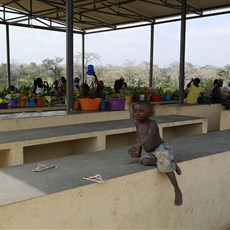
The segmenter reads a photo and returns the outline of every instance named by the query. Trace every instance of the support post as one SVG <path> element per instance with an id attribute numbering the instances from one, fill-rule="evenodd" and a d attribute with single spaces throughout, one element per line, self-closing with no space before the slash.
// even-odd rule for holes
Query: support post
<path id="1" fill-rule="evenodd" d="M 186 30 L 186 0 L 182 0 L 181 13 L 181 33 L 180 50 L 180 62 L 179 79 L 179 103 L 182 104 L 183 104 L 184 95 L 184 91 L 185 67 L 185 48 Z"/>
<path id="2" fill-rule="evenodd" d="M 9 26 L 10 25 L 6 24 L 6 41 L 7 51 L 6 49 L 7 55 L 7 85 L 8 87 L 11 83 L 11 76 L 10 61 L 10 46 L 9 31 Z"/>
<path id="3" fill-rule="evenodd" d="M 85 56 L 85 35 L 83 32 L 82 37 L 82 81 L 84 84 L 85 80 L 85 65 L 84 67 L 85 64 L 85 60 L 84 62 Z"/>
<path id="4" fill-rule="evenodd" d="M 73 0 L 67 0 L 66 3 L 66 69 L 67 89 L 67 112 L 72 112 L 73 110 L 74 103 L 73 100 Z"/>
<path id="5" fill-rule="evenodd" d="M 150 70 L 149 83 L 149 87 L 152 87 L 154 85 L 153 82 L 154 81 L 153 78 L 153 58 L 154 42 L 154 25 L 152 22 L 151 26 L 150 37 Z"/>

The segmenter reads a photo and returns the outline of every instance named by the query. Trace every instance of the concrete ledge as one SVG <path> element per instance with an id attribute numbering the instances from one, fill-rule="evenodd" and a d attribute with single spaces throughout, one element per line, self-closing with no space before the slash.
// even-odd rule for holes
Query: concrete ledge
<path id="1" fill-rule="evenodd" d="M 0 131 L 16 130 L 20 130 L 38 128 L 49 127 L 73 124 L 78 124 L 95 122 L 106 121 L 116 120 L 123 119 L 130 119 L 130 111 L 99 111 L 85 112 L 81 111 L 73 113 L 68 115 L 66 111 L 48 111 L 46 112 L 20 113 L 10 114 L 4 114 L 0 115 Z"/>
<path id="2" fill-rule="evenodd" d="M 34 107 L 28 108 L 30 107 L 22 108 L 12 108 L 4 109 L 0 109 L 0 114 L 6 114 L 15 113 L 32 112 L 38 112 L 51 111 L 55 111 L 66 110 L 66 105 L 61 105 L 57 106 L 43 107 Z"/>
<path id="3" fill-rule="evenodd" d="M 155 116 L 168 115 L 182 115 L 198 117 L 203 117 L 208 119 L 208 132 L 215 131 L 219 131 L 220 125 L 220 112 L 225 110 L 225 107 L 220 104 L 212 104 L 208 105 L 208 104 L 189 105 L 183 104 L 184 105 L 174 104 L 170 104 L 168 105 L 155 105 L 154 108 L 154 114 Z"/>
<path id="4" fill-rule="evenodd" d="M 226 111 L 221 111 L 220 116 L 220 130 L 223 130 L 230 129 L 230 111 L 228 110 L 224 110 Z"/>
<path id="5" fill-rule="evenodd" d="M 217 132 L 194 136 L 173 139 L 171 143 L 184 174 L 177 177 L 184 195 L 184 204 L 178 208 L 173 205 L 173 189 L 166 176 L 160 173 L 154 168 L 141 166 L 138 159 L 130 158 L 127 154 L 128 147 L 125 147 L 92 153 L 75 155 L 47 161 L 58 165 L 58 168 L 38 173 L 30 172 L 35 165 L 31 163 L 20 166 L 16 166 L 0 170 L 0 183 L 5 186 L 1 187 L 0 210 L 1 221 L 0 228 L 50 228 L 121 229 L 228 229 L 230 225 L 229 215 L 230 211 L 230 186 L 229 182 L 230 170 L 229 166 L 230 158 L 230 130 Z M 99 173 L 108 181 L 104 184 L 96 184 L 83 180 L 82 176 L 93 175 Z"/>
<path id="6" fill-rule="evenodd" d="M 124 119 L 122 120 L 117 120 L 79 124 L 75 124 L 52 127 L 9 131 L 0 132 L 0 166 L 3 167 L 21 164 L 36 161 L 45 160 L 68 155 L 88 152 L 98 151 L 133 144 L 136 142 L 136 131 L 133 119 Z M 159 126 L 161 136 L 165 139 L 181 136 L 199 134 L 207 132 L 207 120 L 202 118 L 174 115 L 176 116 L 164 116 L 154 117 Z"/>

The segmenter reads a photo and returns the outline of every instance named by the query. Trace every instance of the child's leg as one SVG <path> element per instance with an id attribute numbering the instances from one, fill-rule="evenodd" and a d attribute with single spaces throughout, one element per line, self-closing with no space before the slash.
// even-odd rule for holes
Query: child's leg
<path id="1" fill-rule="evenodd" d="M 156 161 L 156 159 L 152 158 L 144 158 L 141 160 L 141 164 L 145 165 L 146 166 L 157 166 Z"/>
<path id="2" fill-rule="evenodd" d="M 182 171 L 178 165 L 176 160 L 171 161 L 174 162 L 174 163 L 176 167 L 176 169 L 175 170 L 178 175 L 181 175 L 182 173 Z"/>
<path id="3" fill-rule="evenodd" d="M 182 193 L 177 182 L 177 180 L 174 172 L 172 171 L 173 172 L 168 172 L 167 175 L 174 188 L 175 194 L 175 200 L 174 202 L 176 206 L 182 205 L 183 201 Z"/>
<path id="4" fill-rule="evenodd" d="M 142 165 L 149 166 L 157 166 L 156 162 L 157 160 L 155 156 L 151 153 L 143 153 L 141 158 L 140 161 Z"/>

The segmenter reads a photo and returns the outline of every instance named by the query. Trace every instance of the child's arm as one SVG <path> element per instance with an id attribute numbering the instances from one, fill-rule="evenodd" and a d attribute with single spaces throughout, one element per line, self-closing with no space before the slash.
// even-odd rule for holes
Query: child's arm
<path id="1" fill-rule="evenodd" d="M 187 88 L 190 88 L 193 81 L 193 77 L 190 82 L 187 84 Z"/>
<path id="2" fill-rule="evenodd" d="M 141 156 L 142 148 L 143 147 L 135 145 L 133 146 L 128 150 L 128 154 L 132 157 L 140 157 Z M 139 135 L 137 130 L 137 144 L 139 141 Z"/>

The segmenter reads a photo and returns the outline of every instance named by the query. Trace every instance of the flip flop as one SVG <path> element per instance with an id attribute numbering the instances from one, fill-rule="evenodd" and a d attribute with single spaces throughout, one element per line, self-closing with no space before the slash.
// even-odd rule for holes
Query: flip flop
<path id="1" fill-rule="evenodd" d="M 90 176 L 83 177 L 83 179 L 91 181 L 98 183 L 103 183 L 107 181 L 103 179 L 102 178 L 100 174 L 96 174 L 98 175 Z"/>
<path id="2" fill-rule="evenodd" d="M 35 172 L 39 172 L 49 169 L 58 167 L 57 166 L 52 164 L 38 163 L 36 168 L 33 168 L 32 171 Z"/>

